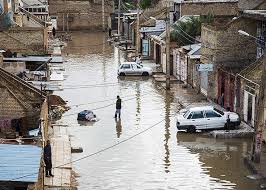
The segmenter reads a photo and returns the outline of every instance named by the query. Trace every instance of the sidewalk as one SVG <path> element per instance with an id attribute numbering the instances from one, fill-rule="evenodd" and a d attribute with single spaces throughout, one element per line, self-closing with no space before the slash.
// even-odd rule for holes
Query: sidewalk
<path id="1" fill-rule="evenodd" d="M 45 177 L 44 183 L 45 187 L 46 190 L 72 189 L 71 188 L 72 184 L 71 183 L 72 164 L 63 165 L 63 164 L 72 162 L 71 161 L 71 145 L 69 136 L 67 131 L 67 127 L 59 126 L 54 126 L 52 129 L 52 134 L 51 132 L 50 138 L 52 150 L 52 161 L 53 167 L 60 166 L 58 167 L 53 169 L 52 172 L 54 176 L 55 177 Z"/>

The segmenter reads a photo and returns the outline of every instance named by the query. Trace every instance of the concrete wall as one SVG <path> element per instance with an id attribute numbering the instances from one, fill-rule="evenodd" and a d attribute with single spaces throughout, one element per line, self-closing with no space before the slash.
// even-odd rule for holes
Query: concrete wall
<path id="1" fill-rule="evenodd" d="M 238 6 L 237 2 L 225 3 L 213 3 L 215 2 L 209 3 L 190 2 L 186 2 L 181 4 L 181 16 L 188 15 L 206 15 L 209 13 L 213 14 L 211 15 L 224 16 L 230 16 L 237 15 L 238 11 Z"/>
<path id="2" fill-rule="evenodd" d="M 4 62 L 2 66 L 2 68 L 11 73 L 15 75 L 17 75 L 17 74 L 26 70 L 26 66 L 24 62 Z"/>
<path id="3" fill-rule="evenodd" d="M 239 69 L 244 67 L 251 63 L 255 60 L 256 56 L 256 46 L 255 41 L 251 38 L 244 36 L 239 35 L 237 31 L 241 29 L 255 36 L 256 32 L 257 24 L 254 20 L 240 18 L 223 27 L 204 25 L 202 27 L 202 32 L 201 36 L 202 38 L 202 42 L 201 55 L 202 53 L 201 62 L 204 63 L 210 63 L 214 64 L 214 71 L 208 73 L 208 97 L 214 100 L 218 99 L 218 75 L 217 71 L 219 67 L 229 67 L 233 69 Z"/>
<path id="4" fill-rule="evenodd" d="M 47 52 L 48 42 L 48 35 L 47 28 L 30 28 L 20 27 L 18 28 L 12 28 L 8 30 L 4 30 L 0 31 L 0 49 L 4 49 L 5 50 L 10 49 L 12 53 L 13 52 L 24 53 L 43 53 Z"/>
<path id="5" fill-rule="evenodd" d="M 265 6 L 265 3 L 266 5 L 265 0 L 239 0 L 238 5 L 240 11 L 247 10 L 249 10 L 254 9 L 258 7 L 259 9 L 263 7 L 264 4 Z"/>
<path id="6" fill-rule="evenodd" d="M 93 2 L 92 0 L 55 0 L 49 2 L 49 11 L 51 16 L 57 16 L 57 22 L 58 30 L 68 30 L 66 29 L 73 30 L 102 30 L 102 8 L 101 1 L 97 1 Z M 113 1 L 109 1 L 105 0 L 105 29 L 108 25 L 108 18 L 110 14 L 113 10 Z"/>

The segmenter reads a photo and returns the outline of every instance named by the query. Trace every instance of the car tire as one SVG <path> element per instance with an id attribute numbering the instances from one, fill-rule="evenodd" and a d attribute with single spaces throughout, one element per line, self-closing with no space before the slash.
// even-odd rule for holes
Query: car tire
<path id="1" fill-rule="evenodd" d="M 187 132 L 190 133 L 195 133 L 196 131 L 196 127 L 194 126 L 190 126 L 187 128 Z"/>
<path id="2" fill-rule="evenodd" d="M 121 76 L 125 76 L 125 73 L 122 72 L 118 75 Z"/>
<path id="3" fill-rule="evenodd" d="M 144 72 L 143 71 L 142 76 L 149 76 L 149 73 L 148 72 Z"/>

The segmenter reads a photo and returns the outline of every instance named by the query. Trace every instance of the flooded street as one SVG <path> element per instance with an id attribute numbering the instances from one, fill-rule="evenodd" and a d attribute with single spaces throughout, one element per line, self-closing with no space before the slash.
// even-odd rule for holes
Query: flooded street
<path id="1" fill-rule="evenodd" d="M 256 189 L 255 181 L 245 178 L 249 174 L 243 163 L 242 155 L 251 148 L 250 139 L 215 139 L 206 137 L 199 133 L 195 134 L 178 133 L 175 124 L 175 115 L 179 108 L 173 92 L 166 93 L 163 87 L 151 78 L 133 77 L 117 78 L 118 59 L 119 54 L 117 49 L 107 44 L 105 35 L 97 33 L 72 33 L 72 40 L 64 50 L 65 64 L 66 71 L 68 76 L 64 83 L 64 91 L 55 93 L 65 99 L 71 108 L 58 123 L 69 125 L 72 146 L 81 146 L 85 152 L 78 154 L 73 154 L 73 160 L 86 156 L 86 158 L 74 163 L 74 171 L 79 174 L 78 181 L 78 189 L 87 190 L 97 189 L 116 190 L 132 189 L 137 190 L 155 189 L 202 190 L 227 189 L 248 190 Z M 93 110 L 100 120 L 94 123 L 77 122 L 77 113 L 85 109 Z M 114 118 L 116 96 L 119 95 L 122 99 L 122 112 L 121 121 L 116 122 Z M 127 139 L 125 142 L 93 155 L 94 153 L 120 142 Z M 142 133 L 145 129 L 149 129 Z"/>

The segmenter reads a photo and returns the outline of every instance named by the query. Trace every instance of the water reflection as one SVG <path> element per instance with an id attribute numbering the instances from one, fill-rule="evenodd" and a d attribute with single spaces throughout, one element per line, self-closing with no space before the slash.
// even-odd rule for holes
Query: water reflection
<path id="1" fill-rule="evenodd" d="M 170 172 L 169 167 L 171 165 L 170 160 L 170 154 L 169 147 L 168 143 L 170 139 L 170 108 L 170 104 L 172 101 L 172 97 L 169 91 L 165 91 L 165 99 L 164 97 L 165 103 L 165 135 L 164 133 L 165 140 L 164 138 L 165 144 L 164 143 L 165 152 L 165 156 L 164 160 L 165 164 L 165 171 L 166 173 Z"/>
<path id="2" fill-rule="evenodd" d="M 117 138 L 120 138 L 120 136 L 122 133 L 122 128 L 121 119 L 116 119 L 116 128 Z"/>
<path id="3" fill-rule="evenodd" d="M 83 121 L 82 121 L 79 120 L 77 121 L 80 126 L 92 126 L 96 123 L 95 122 Z"/>
<path id="4" fill-rule="evenodd" d="M 141 93 L 140 86 L 140 82 L 138 82 L 140 81 L 136 82 L 136 88 L 135 86 L 136 92 L 136 124 L 137 126 L 139 121 L 140 121 L 141 105 Z"/>

